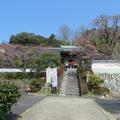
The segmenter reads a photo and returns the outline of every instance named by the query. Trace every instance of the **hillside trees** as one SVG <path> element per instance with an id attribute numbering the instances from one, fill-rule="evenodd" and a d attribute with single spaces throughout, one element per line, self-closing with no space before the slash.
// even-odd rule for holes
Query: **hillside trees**
<path id="1" fill-rule="evenodd" d="M 44 71 L 48 66 L 49 65 L 53 65 L 53 64 L 57 66 L 60 65 L 60 57 L 58 55 L 51 53 L 45 53 L 41 55 L 34 56 L 31 60 L 30 68 L 35 69 L 36 69 L 36 72 L 39 73 L 40 71 Z"/>
<path id="2" fill-rule="evenodd" d="M 91 31 L 92 35 L 91 33 L 91 39 L 93 43 L 94 43 L 99 51 L 105 53 L 107 55 L 112 55 L 114 49 L 116 45 L 116 44 L 120 43 L 120 15 L 112 16 L 100 15 L 102 16 L 97 17 L 93 22 L 93 23 L 95 27 L 94 33 L 93 31 Z"/>
<path id="3" fill-rule="evenodd" d="M 71 28 L 66 25 L 62 25 L 59 29 L 59 31 L 58 29 L 60 39 L 64 41 L 66 44 L 67 45 L 71 44 L 72 35 L 72 31 Z"/>
<path id="4" fill-rule="evenodd" d="M 56 39 L 56 35 L 55 34 L 51 34 L 48 38 L 47 42 L 46 40 L 46 45 L 48 46 L 57 47 L 61 47 L 59 46 L 64 45 L 64 41 L 60 40 L 58 40 Z"/>
<path id="5" fill-rule="evenodd" d="M 39 45 L 47 47 L 47 46 L 56 47 L 61 46 L 59 45 L 63 44 L 63 42 L 59 40 L 57 40 L 55 35 L 53 34 L 51 34 L 49 38 L 46 38 L 42 36 L 38 35 L 36 35 L 33 33 L 21 32 L 23 33 L 19 33 L 15 35 L 12 35 L 10 38 L 9 43 L 13 44 L 28 45 Z"/>
<path id="6" fill-rule="evenodd" d="M 118 44 L 116 44 L 114 50 L 113 49 L 113 54 L 112 54 L 114 59 L 119 60 L 120 60 L 120 43 Z"/>
<path id="7" fill-rule="evenodd" d="M 104 54 L 108 56 L 112 56 L 112 55 L 115 50 L 113 49 L 116 49 L 116 45 L 120 45 L 120 15 L 112 16 L 102 15 L 93 20 L 92 25 L 93 25 L 91 29 L 87 29 L 83 31 L 81 31 L 80 36 L 81 40 L 82 38 L 89 39 L 90 42 L 93 43 L 94 46 L 96 46 L 97 51 Z"/>
<path id="8" fill-rule="evenodd" d="M 30 46 L 16 45 L 8 44 L 6 45 L 1 45 L 0 47 L 5 51 L 1 52 L 0 53 L 0 65 L 4 67 L 9 67 L 18 68 L 22 70 L 24 72 L 26 72 L 26 69 L 29 68 L 34 69 L 38 69 L 42 70 L 46 68 L 50 62 L 52 62 L 56 64 L 57 66 L 59 62 L 60 59 L 58 54 L 57 56 L 56 54 L 52 52 L 51 53 L 49 49 L 45 49 L 40 46 Z"/>
<path id="9" fill-rule="evenodd" d="M 90 57 L 91 54 L 93 54 L 97 53 L 96 46 L 95 46 L 87 39 L 83 37 L 84 38 L 79 38 L 79 39 L 76 44 L 77 44 L 78 47 L 79 45 L 79 49 L 76 51 L 75 52 L 77 56 L 86 56 Z"/>
<path id="10" fill-rule="evenodd" d="M 37 45 L 40 44 L 38 45 L 42 44 L 43 45 L 47 39 L 48 38 L 41 37 L 43 36 L 36 35 L 33 33 L 21 32 L 23 33 L 19 33 L 15 35 L 12 35 L 10 38 L 10 43 L 15 44 L 28 45 Z"/>
<path id="11" fill-rule="evenodd" d="M 3 63 L 0 63 L 4 66 L 17 68 L 21 68 L 21 70 L 25 72 L 26 68 L 30 67 L 29 66 L 29 63 L 30 59 L 34 56 L 32 55 L 36 55 L 40 54 L 40 51 L 41 47 L 37 47 L 27 46 L 18 45 L 6 44 L 8 45 L 3 45 L 1 46 L 4 51 L 5 52 L 1 53 L 1 62 Z"/>

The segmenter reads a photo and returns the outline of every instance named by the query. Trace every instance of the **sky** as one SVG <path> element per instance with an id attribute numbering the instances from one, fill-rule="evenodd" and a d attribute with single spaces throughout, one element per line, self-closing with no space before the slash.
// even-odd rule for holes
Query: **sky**
<path id="1" fill-rule="evenodd" d="M 102 14 L 107 15 L 116 15 L 120 14 L 120 0 L 0 0 L 0 42 L 4 42 L 9 41 L 10 36 L 22 32 L 28 32 L 38 34 L 47 37 L 51 34 L 54 33 L 54 34 L 58 34 L 58 30 L 62 25 L 66 25 L 70 27 L 72 29 L 76 29 L 83 25 L 87 27 L 89 27 L 90 26 L 93 19 Z"/>

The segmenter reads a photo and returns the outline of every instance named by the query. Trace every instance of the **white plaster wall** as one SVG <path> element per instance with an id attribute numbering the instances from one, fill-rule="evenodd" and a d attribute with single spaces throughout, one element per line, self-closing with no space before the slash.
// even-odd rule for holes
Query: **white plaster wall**
<path id="1" fill-rule="evenodd" d="M 120 62 L 118 61 L 112 61 L 108 60 L 110 61 L 96 60 L 98 61 L 92 61 L 92 68 L 93 72 L 97 74 L 102 78 L 103 78 L 104 82 L 104 83 L 103 85 L 111 90 L 111 92 L 115 95 L 116 95 L 120 96 Z"/>
<path id="2" fill-rule="evenodd" d="M 22 69 L 10 68 L 0 68 L 0 72 L 2 73 L 7 72 L 23 72 Z M 26 69 L 26 72 L 30 72 L 32 70 L 30 69 Z"/>
<path id="3" fill-rule="evenodd" d="M 102 60 L 93 60 L 92 63 L 92 68 L 93 72 L 98 73 L 120 73 L 120 62 L 119 61 L 115 61 L 109 60 L 108 61 Z"/>

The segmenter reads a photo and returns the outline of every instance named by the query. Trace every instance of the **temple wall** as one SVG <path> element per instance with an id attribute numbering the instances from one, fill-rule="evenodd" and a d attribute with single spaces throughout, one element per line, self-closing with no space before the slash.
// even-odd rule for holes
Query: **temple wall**
<path id="1" fill-rule="evenodd" d="M 92 61 L 92 68 L 93 72 L 97 74 L 101 77 L 103 78 L 104 82 L 104 84 L 103 85 L 108 88 L 110 89 L 113 94 L 118 95 L 120 96 L 120 62 L 118 61 L 107 60 L 107 61 L 102 60 L 98 60 L 96 61 Z"/>
<path id="2" fill-rule="evenodd" d="M 0 68 L 0 73 L 11 72 L 23 72 L 23 70 L 15 68 Z M 31 69 L 26 69 L 26 72 L 31 72 Z"/>

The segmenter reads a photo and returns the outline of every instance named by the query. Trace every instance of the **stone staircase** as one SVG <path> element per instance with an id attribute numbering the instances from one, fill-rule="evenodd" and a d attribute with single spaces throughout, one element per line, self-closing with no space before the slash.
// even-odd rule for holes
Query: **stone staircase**
<path id="1" fill-rule="evenodd" d="M 79 96 L 80 94 L 79 95 L 80 91 L 79 93 L 78 81 L 76 69 L 67 69 L 69 70 L 65 71 L 63 79 L 59 90 L 59 95 L 62 96 Z"/>

